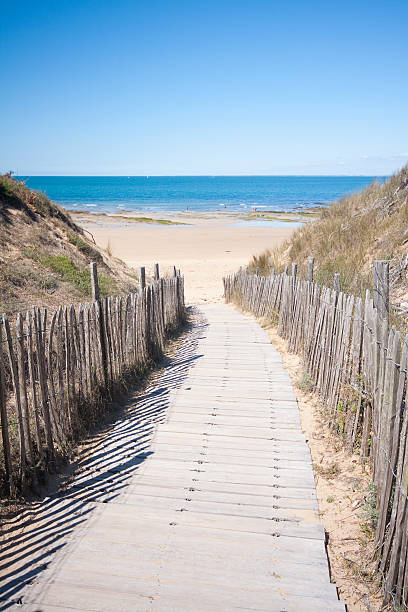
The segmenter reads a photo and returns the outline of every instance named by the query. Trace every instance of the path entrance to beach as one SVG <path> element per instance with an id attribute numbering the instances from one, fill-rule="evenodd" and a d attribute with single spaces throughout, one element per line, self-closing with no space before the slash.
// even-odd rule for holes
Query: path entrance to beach
<path id="1" fill-rule="evenodd" d="M 279 355 L 259 325 L 227 305 L 216 304 L 203 306 L 193 314 L 194 325 L 160 379 L 140 397 L 132 400 L 126 419 L 119 419 L 90 455 L 84 458 L 72 483 L 64 491 L 42 502 L 34 519 L 18 539 L 2 589 L 3 609 L 49 612 L 64 610 L 102 611 L 223 612 L 235 610 L 259 610 L 270 612 L 331 612 L 344 609 L 330 580 L 323 528 L 319 522 L 314 479 L 309 449 L 301 429 L 299 411 L 291 382 Z"/>

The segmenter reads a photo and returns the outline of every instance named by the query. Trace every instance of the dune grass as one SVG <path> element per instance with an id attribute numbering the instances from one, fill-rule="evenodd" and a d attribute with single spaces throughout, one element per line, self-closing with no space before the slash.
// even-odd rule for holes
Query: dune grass
<path id="1" fill-rule="evenodd" d="M 388 179 L 385 183 L 375 182 L 362 191 L 343 198 L 317 213 L 318 218 L 295 231 L 282 247 L 254 256 L 249 267 L 253 270 L 257 267 L 260 274 L 268 274 L 273 269 L 281 273 L 286 265 L 296 262 L 299 267 L 299 273 L 306 276 L 308 261 L 312 255 L 315 259 L 315 278 L 317 282 L 328 285 L 332 285 L 334 273 L 339 272 L 341 276 L 341 285 L 343 290 L 360 295 L 364 294 L 365 290 L 372 287 L 372 263 L 374 259 L 389 259 L 392 282 L 403 290 L 407 284 L 406 271 L 408 260 L 408 165 L 397 174 Z"/>

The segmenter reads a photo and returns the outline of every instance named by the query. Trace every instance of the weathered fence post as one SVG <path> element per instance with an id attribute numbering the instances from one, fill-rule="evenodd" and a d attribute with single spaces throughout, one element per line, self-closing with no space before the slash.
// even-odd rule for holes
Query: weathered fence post
<path id="1" fill-rule="evenodd" d="M 160 281 L 160 300 L 161 312 L 163 331 L 163 335 L 165 332 L 166 323 L 165 318 L 165 299 L 164 292 L 165 282 L 163 278 L 161 278 Z"/>
<path id="2" fill-rule="evenodd" d="M 159 264 L 157 263 L 155 264 L 154 273 L 154 278 L 155 280 L 159 280 L 160 276 L 159 268 Z"/>
<path id="3" fill-rule="evenodd" d="M 287 275 L 288 275 L 289 271 L 289 266 L 286 265 L 284 269 L 284 274 Z"/>
<path id="4" fill-rule="evenodd" d="M 2 346 L 3 344 L 3 334 L 2 330 L 4 322 L 0 321 L 0 413 L 2 436 L 4 459 L 6 482 L 8 488 L 8 492 L 11 496 L 14 493 L 13 488 L 12 473 L 11 454 L 8 424 L 8 419 L 6 403 L 5 375 L 4 371 L 3 352 Z"/>
<path id="5" fill-rule="evenodd" d="M 101 349 L 101 357 L 104 380 L 108 393 L 110 384 L 108 372 L 106 337 L 105 319 L 101 303 L 97 269 L 97 265 L 95 262 L 91 262 L 90 267 L 91 273 L 92 299 L 97 305 L 99 316 L 99 329 Z"/>
<path id="6" fill-rule="evenodd" d="M 340 285 L 340 273 L 335 273 L 334 278 L 334 289 L 337 294 L 340 293 L 341 288 Z"/>
<path id="7" fill-rule="evenodd" d="M 97 268 L 97 264 L 93 261 L 90 265 L 91 279 L 92 297 L 92 301 L 95 302 L 100 300 L 100 292 L 98 280 Z"/>
<path id="8" fill-rule="evenodd" d="M 297 265 L 296 263 L 292 263 L 292 276 L 295 280 L 297 276 Z"/>
<path id="9" fill-rule="evenodd" d="M 175 266 L 173 266 L 173 276 L 176 277 L 177 277 L 177 270 Z"/>
<path id="10" fill-rule="evenodd" d="M 146 280 L 145 267 L 140 267 L 139 272 L 139 277 L 140 287 L 142 291 L 146 286 Z"/>
<path id="11" fill-rule="evenodd" d="M 10 368 L 11 379 L 14 393 L 18 426 L 20 453 L 20 476 L 21 484 L 23 488 L 26 486 L 26 480 L 27 476 L 26 471 L 27 463 L 26 440 L 24 433 L 19 380 L 19 374 L 17 366 L 17 361 L 15 357 L 13 341 L 7 316 L 4 313 L 3 317 L 3 321 L 8 349 L 9 362 Z"/>
<path id="12" fill-rule="evenodd" d="M 311 282 L 315 281 L 314 280 L 314 257 L 310 257 L 309 259 L 308 274 L 308 280 Z"/>
<path id="13" fill-rule="evenodd" d="M 374 293 L 373 297 L 374 301 L 374 305 L 382 319 L 388 319 L 389 315 L 389 262 L 386 260 L 374 260 Z"/>

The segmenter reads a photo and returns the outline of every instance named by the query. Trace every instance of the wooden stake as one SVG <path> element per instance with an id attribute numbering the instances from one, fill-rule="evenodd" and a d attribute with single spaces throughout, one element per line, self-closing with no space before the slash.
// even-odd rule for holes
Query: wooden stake
<path id="1" fill-rule="evenodd" d="M 374 306 L 377 310 L 381 318 L 385 319 L 389 319 L 389 262 L 385 260 L 374 260 Z"/>
<path id="2" fill-rule="evenodd" d="M 13 494 L 12 470 L 11 459 L 11 453 L 9 435 L 7 410 L 6 405 L 6 398 L 5 377 L 3 355 L 2 345 L 3 343 L 3 322 L 0 320 L 0 411 L 2 435 L 4 459 L 5 463 L 6 480 L 9 494 Z"/>
<path id="3" fill-rule="evenodd" d="M 139 271 L 139 275 L 140 287 L 142 290 L 146 287 L 146 280 L 145 267 L 140 267 Z"/>
<path id="4" fill-rule="evenodd" d="M 36 375 L 34 357 L 33 343 L 31 317 L 31 313 L 28 311 L 26 315 L 27 343 L 29 380 L 30 382 L 31 398 L 34 412 L 35 428 L 37 450 L 42 459 L 43 453 L 41 437 L 41 429 L 39 415 L 37 396 L 36 381 L 39 378 Z M 52 372 L 51 367 L 48 371 Z"/>
<path id="5" fill-rule="evenodd" d="M 37 357 L 40 398 L 42 412 L 42 416 L 44 421 L 45 429 L 47 452 L 47 458 L 52 470 L 53 469 L 54 457 L 55 454 L 48 398 L 48 389 L 46 377 L 46 369 L 44 345 L 42 335 L 41 316 L 38 310 L 33 306 L 32 313 L 33 332 L 35 340 Z"/>
<path id="6" fill-rule="evenodd" d="M 335 273 L 334 278 L 334 290 L 335 290 L 337 294 L 340 293 L 340 273 Z"/>
<path id="7" fill-rule="evenodd" d="M 314 280 L 314 257 L 310 257 L 312 258 L 309 258 L 308 277 L 308 280 L 311 282 L 315 281 Z"/>
<path id="8" fill-rule="evenodd" d="M 92 294 L 92 299 L 94 302 L 99 300 L 100 298 L 100 292 L 98 280 L 97 264 L 93 261 L 90 265 L 91 280 Z"/>
<path id="9" fill-rule="evenodd" d="M 32 444 L 31 440 L 28 398 L 25 368 L 26 354 L 24 340 L 23 322 L 21 313 L 17 313 L 16 330 L 16 347 L 18 375 L 18 381 L 20 393 L 22 423 L 24 432 L 26 447 L 26 452 L 28 463 L 32 466 Z"/>
<path id="10" fill-rule="evenodd" d="M 11 376 L 16 405 L 20 447 L 20 475 L 22 487 L 24 488 L 26 483 L 26 467 L 27 463 L 25 438 L 24 433 L 20 391 L 18 366 L 17 365 L 9 323 L 6 315 L 3 315 L 3 322 L 6 335 Z"/>

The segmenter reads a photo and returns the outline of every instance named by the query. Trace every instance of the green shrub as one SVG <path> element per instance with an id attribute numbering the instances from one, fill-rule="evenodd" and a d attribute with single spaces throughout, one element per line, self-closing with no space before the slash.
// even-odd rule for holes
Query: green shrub
<path id="1" fill-rule="evenodd" d="M 27 255 L 56 274 L 58 278 L 73 285 L 85 296 L 92 296 L 90 269 L 77 266 L 71 259 L 64 255 L 54 255 L 41 252 L 36 249 L 31 248 L 26 250 Z M 107 274 L 99 273 L 98 277 L 101 296 L 105 297 L 111 295 L 115 292 L 116 288 L 115 284 Z"/>

